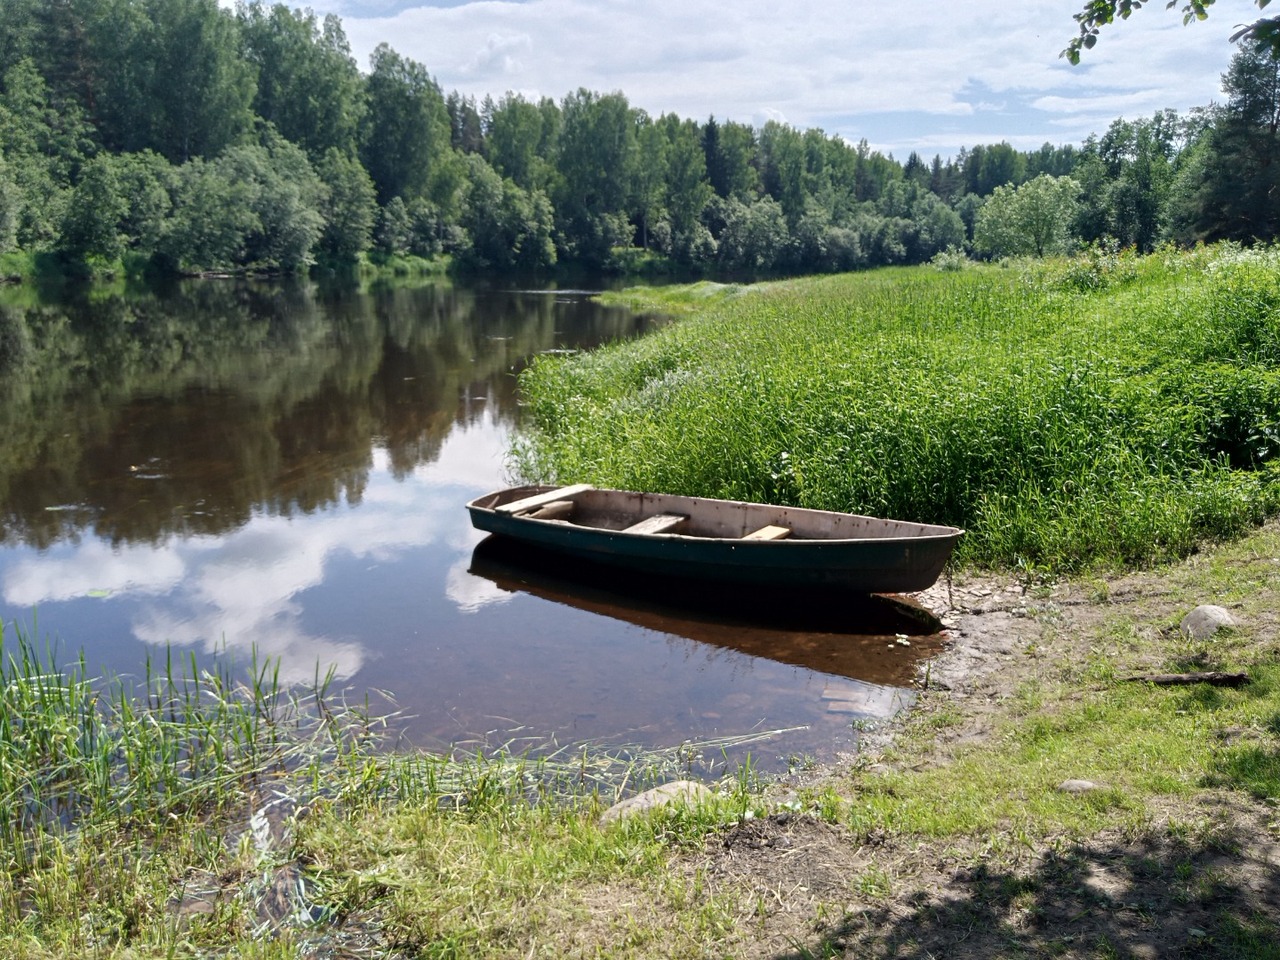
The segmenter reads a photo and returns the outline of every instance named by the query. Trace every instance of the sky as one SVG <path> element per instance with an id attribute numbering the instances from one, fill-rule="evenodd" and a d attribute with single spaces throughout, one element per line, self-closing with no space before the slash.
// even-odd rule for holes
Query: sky
<path id="1" fill-rule="evenodd" d="M 1024 0 L 1020 2 L 909 0 L 740 0 L 736 3 L 674 0 L 312 0 L 316 14 L 338 13 L 361 69 L 381 42 L 425 65 L 444 91 L 497 99 L 506 92 L 558 99 L 580 87 L 599 92 L 619 91 L 654 116 L 670 112 L 704 122 L 708 116 L 758 125 L 771 119 L 860 141 L 903 160 L 914 149 L 926 157 L 954 155 L 960 147 L 1006 140 L 1020 149 L 1081 142 L 1091 133 L 1101 134 L 1117 117 L 1136 119 L 1170 107 L 1180 112 L 1221 99 L 1220 82 L 1234 48 L 1228 39 L 1237 24 L 1258 16 L 1248 0 L 1221 0 L 1209 20 L 1183 27 L 1179 12 L 1153 2 L 1124 22 L 1105 28 L 1098 44 L 1075 68 L 1058 55 L 1075 32 L 1073 16 L 1084 0 Z"/>

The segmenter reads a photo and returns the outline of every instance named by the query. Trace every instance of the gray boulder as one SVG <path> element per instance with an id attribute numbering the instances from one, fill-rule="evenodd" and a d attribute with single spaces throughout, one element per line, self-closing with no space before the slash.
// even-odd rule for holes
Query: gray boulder
<path id="1" fill-rule="evenodd" d="M 1092 792 L 1101 789 L 1101 786 L 1093 781 L 1081 779 L 1069 779 L 1060 784 L 1057 789 L 1060 792 L 1071 794 L 1082 794 Z"/>
<path id="2" fill-rule="evenodd" d="M 712 791 L 702 784 L 691 781 L 674 781 L 649 790 L 615 804 L 601 815 L 600 822 L 607 823 L 626 817 L 638 815 L 674 803 L 696 804 L 699 800 L 712 795 Z"/>
<path id="3" fill-rule="evenodd" d="M 1235 627 L 1235 621 L 1225 608 L 1215 605 L 1199 605 L 1185 616 L 1180 625 L 1181 632 L 1190 639 L 1200 640 L 1209 639 L 1221 629 Z"/>

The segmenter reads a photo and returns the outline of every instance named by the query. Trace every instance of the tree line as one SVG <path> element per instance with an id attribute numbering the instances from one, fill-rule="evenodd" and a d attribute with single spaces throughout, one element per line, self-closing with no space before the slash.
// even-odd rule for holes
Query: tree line
<path id="1" fill-rule="evenodd" d="M 570 264 L 591 269 L 660 269 L 736 273 L 820 272 L 926 261 L 948 250 L 991 255 L 1049 252 L 1069 243 L 1107 241 L 1146 250 L 1165 240 L 1272 239 L 1280 227 L 1277 126 L 1280 115 L 1280 74 L 1268 48 L 1239 51 L 1225 79 L 1227 104 L 1115 124 L 1081 144 L 1019 151 L 1007 143 L 973 146 L 950 158 L 910 156 L 904 161 L 818 130 L 650 115 L 616 92 L 574 91 L 560 100 L 446 95 L 426 67 L 381 44 L 361 73 L 337 17 L 254 2 L 227 11 L 214 0 L 4 0 L 0 28 L 0 252 L 48 258 L 62 269 L 153 271 L 183 274 L 230 270 L 295 271 L 317 262 L 333 265 L 448 255 L 460 268 L 510 272 Z"/>

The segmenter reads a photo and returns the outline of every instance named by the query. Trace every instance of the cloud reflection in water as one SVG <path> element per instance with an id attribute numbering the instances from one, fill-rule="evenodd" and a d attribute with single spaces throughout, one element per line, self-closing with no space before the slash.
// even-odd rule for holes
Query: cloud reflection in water
<path id="1" fill-rule="evenodd" d="M 446 596 L 462 611 L 475 610 L 504 594 L 487 581 L 465 573 L 477 536 L 460 504 L 492 483 L 506 442 L 505 431 L 487 423 L 478 430 L 456 429 L 444 444 L 439 460 L 398 481 L 392 475 L 386 450 L 375 449 L 368 485 L 360 503 L 289 517 L 259 513 L 241 527 L 221 537 L 170 538 L 161 543 L 113 547 L 97 538 L 22 557 L 5 570 L 0 592 L 7 604 L 28 609 L 96 596 L 131 604 L 130 626 L 135 638 L 149 645 L 194 647 L 205 653 L 229 651 L 244 659 L 255 649 L 259 658 L 277 660 L 283 683 L 305 683 L 332 670 L 335 680 L 347 680 L 358 672 L 368 656 L 367 644 L 352 636 L 332 635 L 305 626 L 306 592 L 324 583 L 343 554 L 376 564 L 393 562 L 410 550 L 433 545 L 458 559 L 447 572 Z"/>

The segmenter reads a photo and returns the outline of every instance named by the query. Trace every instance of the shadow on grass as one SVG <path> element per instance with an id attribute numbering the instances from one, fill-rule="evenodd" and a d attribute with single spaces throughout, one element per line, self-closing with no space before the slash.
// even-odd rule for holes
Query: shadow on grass
<path id="1" fill-rule="evenodd" d="M 1174 829 L 1162 836 L 1112 844 L 1092 843 L 1055 850 L 1023 868 L 1003 869 L 985 865 L 955 870 L 932 890 L 907 901 L 889 901 L 850 911 L 841 922 L 818 937 L 779 955 L 779 960 L 804 960 L 822 957 L 890 957 L 911 960 L 950 957 L 1054 957 L 1151 958 L 1190 957 L 1280 960 L 1280 863 L 1274 825 L 1263 819 L 1217 831 L 1207 840 L 1181 839 Z"/>
<path id="2" fill-rule="evenodd" d="M 1228 750 L 1217 760 L 1211 782 L 1232 785 L 1247 791 L 1257 798 L 1265 800 L 1280 798 L 1280 752 L 1255 744 L 1236 746 Z"/>

